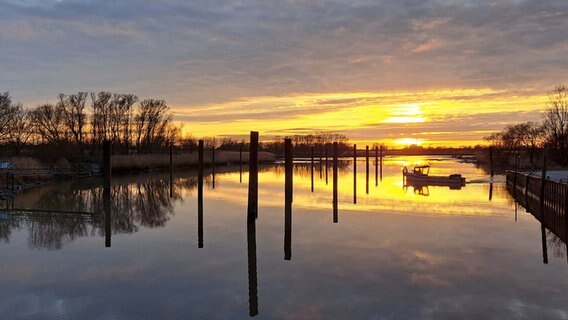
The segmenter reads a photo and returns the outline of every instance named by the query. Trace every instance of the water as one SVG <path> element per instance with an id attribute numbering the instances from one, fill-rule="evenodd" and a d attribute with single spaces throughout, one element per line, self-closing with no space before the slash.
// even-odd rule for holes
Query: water
<path id="1" fill-rule="evenodd" d="M 460 164 L 449 158 L 395 157 L 384 162 L 383 179 L 375 182 L 374 165 L 370 166 L 369 191 L 367 195 L 364 158 L 358 162 L 357 203 L 353 203 L 353 176 L 350 164 L 339 169 L 338 211 L 337 224 L 333 222 L 331 165 L 326 185 L 325 167 L 321 174 L 316 163 L 313 194 L 309 166 L 298 164 L 295 168 L 289 252 L 285 252 L 284 193 L 284 166 L 263 166 L 259 175 L 259 214 L 253 229 L 247 222 L 247 173 L 240 176 L 238 167 L 217 168 L 214 190 L 210 173 L 206 171 L 201 231 L 198 221 L 197 176 L 195 171 L 176 172 L 171 189 L 168 173 L 115 176 L 112 191 L 112 237 L 105 240 L 104 215 L 86 214 L 103 212 L 102 181 L 98 179 L 67 181 L 27 191 L 7 205 L 12 208 L 81 212 L 85 215 L 61 212 L 49 215 L 23 212 L 18 216 L 0 213 L 0 314 L 6 319 L 246 319 L 251 314 L 266 319 L 568 319 L 568 269 L 565 245 L 550 232 L 546 233 L 548 264 L 543 263 L 540 223 L 521 208 L 515 215 L 515 204 L 507 192 L 502 178 L 496 180 L 489 200 L 490 189 L 487 175 L 472 164 Z M 403 166 L 430 162 L 434 174 L 461 173 L 473 182 L 456 191 L 445 187 L 404 188 L 400 171 Z"/>

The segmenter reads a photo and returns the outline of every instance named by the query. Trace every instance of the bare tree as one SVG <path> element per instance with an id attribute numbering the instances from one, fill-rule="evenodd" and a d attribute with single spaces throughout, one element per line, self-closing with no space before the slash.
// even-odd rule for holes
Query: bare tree
<path id="1" fill-rule="evenodd" d="M 37 132 L 42 141 L 53 144 L 58 144 L 65 141 L 65 127 L 64 112 L 59 104 L 55 106 L 51 104 L 45 104 L 37 107 L 30 112 L 30 117 Z"/>
<path id="2" fill-rule="evenodd" d="M 87 117 L 84 110 L 87 97 L 87 92 L 78 92 L 80 93 L 68 95 L 60 94 L 59 97 L 60 101 L 59 104 L 64 116 L 64 122 L 69 135 L 70 134 L 74 142 L 81 144 L 83 141 L 83 136 L 87 121 Z"/>
<path id="3" fill-rule="evenodd" d="M 31 119 L 29 111 L 25 110 L 21 104 L 15 104 L 14 115 L 9 125 L 8 141 L 14 146 L 14 150 L 15 154 L 19 154 L 24 146 L 26 145 L 30 138 L 33 132 Z"/>
<path id="4" fill-rule="evenodd" d="M 563 164 L 568 164 L 568 88 L 562 85 L 556 87 L 549 95 L 549 100 L 544 121 L 544 127 L 547 137 L 547 142 L 551 149 L 556 155 L 558 160 Z"/>
<path id="5" fill-rule="evenodd" d="M 17 108 L 12 102 L 12 100 L 8 92 L 0 93 L 0 141 L 4 141 L 7 139 L 9 132 L 9 125 L 13 119 Z"/>

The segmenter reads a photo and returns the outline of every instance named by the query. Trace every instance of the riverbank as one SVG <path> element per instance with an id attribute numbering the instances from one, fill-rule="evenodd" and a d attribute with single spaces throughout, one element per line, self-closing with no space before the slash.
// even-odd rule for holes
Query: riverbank
<path id="1" fill-rule="evenodd" d="M 37 160 L 30 158 L 11 158 L 4 161 L 10 164 L 9 169 L 0 170 L 0 200 L 12 199 L 24 190 L 48 184 L 54 181 L 69 180 L 73 179 L 100 175 L 100 170 L 94 170 L 87 175 L 84 171 L 79 174 L 73 174 L 72 166 L 67 160 L 62 159 L 55 165 L 42 164 Z M 137 172 L 165 170 L 169 168 L 170 162 L 169 154 L 148 154 L 144 155 L 113 155 L 111 160 L 112 170 L 116 172 Z M 243 152 L 241 157 L 240 152 L 230 151 L 215 151 L 215 166 L 222 166 L 241 163 L 248 164 L 249 160 L 249 152 Z M 198 155 L 196 151 L 192 153 L 178 154 L 173 154 L 173 167 L 177 169 L 194 168 L 198 166 Z M 267 152 L 258 152 L 258 163 L 273 163 L 277 160 L 274 154 Z M 210 167 L 213 163 L 213 152 L 209 150 L 204 153 L 204 165 Z"/>

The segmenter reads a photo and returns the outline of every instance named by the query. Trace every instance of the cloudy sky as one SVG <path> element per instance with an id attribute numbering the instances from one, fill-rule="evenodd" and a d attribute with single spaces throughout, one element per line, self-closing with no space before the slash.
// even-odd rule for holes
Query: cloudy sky
<path id="1" fill-rule="evenodd" d="M 31 107 L 44 102 L 54 102 L 58 93 L 102 90 L 133 93 L 142 98 L 165 99 L 173 110 L 177 121 L 185 122 L 184 131 L 195 136 L 241 136 L 252 130 L 259 130 L 264 137 L 322 130 L 345 132 L 353 141 L 376 141 L 431 144 L 477 144 L 484 135 L 513 121 L 538 120 L 547 100 L 546 93 L 556 85 L 568 83 L 568 0 L 430 0 L 400 0 L 382 1 L 360 0 L 155 1 L 143 0 L 0 0 L 0 91 L 9 91 L 13 98 Z"/>

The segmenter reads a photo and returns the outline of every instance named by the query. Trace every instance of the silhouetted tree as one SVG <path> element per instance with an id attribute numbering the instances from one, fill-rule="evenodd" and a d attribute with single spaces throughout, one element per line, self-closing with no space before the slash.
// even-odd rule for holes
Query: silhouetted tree
<path id="1" fill-rule="evenodd" d="M 568 164 L 568 88 L 564 86 L 557 86 L 550 94 L 544 121 L 544 130 L 546 131 L 547 139 L 547 143 L 551 148 L 557 159 L 563 164 Z"/>

